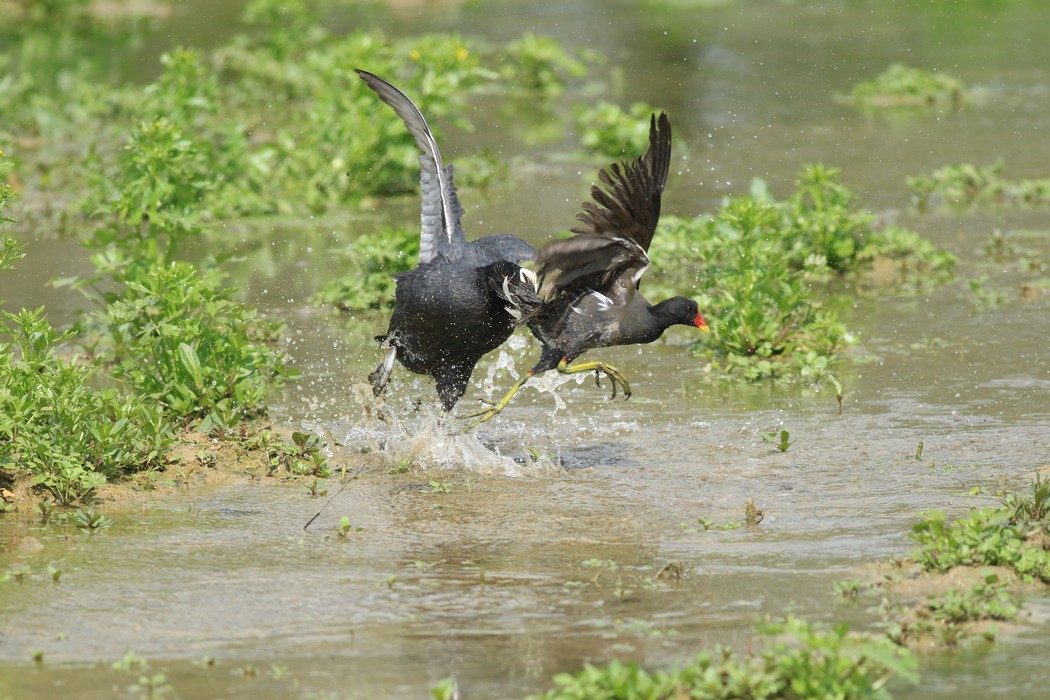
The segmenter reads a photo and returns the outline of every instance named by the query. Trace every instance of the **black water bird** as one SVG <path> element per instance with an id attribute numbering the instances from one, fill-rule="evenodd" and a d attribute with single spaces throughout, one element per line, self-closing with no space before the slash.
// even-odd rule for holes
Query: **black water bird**
<path id="1" fill-rule="evenodd" d="M 535 276 L 517 264 L 535 258 L 536 250 L 520 239 L 510 234 L 496 234 L 467 242 L 460 221 L 464 211 L 458 200 L 451 164 L 444 166 L 436 141 L 423 115 L 406 95 L 386 80 L 362 70 L 355 70 L 367 85 L 399 115 L 420 149 L 422 213 L 419 264 L 413 269 L 397 275 L 394 307 L 386 335 L 376 337 L 385 350 L 382 362 L 368 377 L 377 396 L 386 388 L 396 358 L 409 371 L 434 377 L 439 398 L 445 411 L 451 410 L 465 390 L 475 365 L 483 355 L 503 344 L 515 329 L 516 319 L 501 295 L 503 285 L 512 280 L 519 289 L 535 288 Z"/>
<path id="2" fill-rule="evenodd" d="M 652 305 L 639 293 L 640 281 L 650 262 L 647 253 L 659 220 L 662 194 L 668 175 L 671 150 L 671 127 L 664 113 L 651 118 L 649 148 L 644 155 L 628 163 L 614 164 L 598 173 L 607 190 L 595 185 L 590 189 L 594 202 L 584 202 L 571 238 L 555 241 L 545 246 L 538 254 L 541 294 L 512 278 L 502 282 L 496 290 L 517 312 L 543 346 L 539 362 L 520 378 L 499 402 L 467 417 L 476 419 L 470 428 L 498 414 L 531 376 L 553 369 L 563 373 L 596 372 L 596 379 L 602 372 L 611 379 L 614 398 L 618 384 L 627 399 L 631 394 L 630 384 L 620 371 L 602 360 L 569 364 L 587 350 L 612 346 L 649 343 L 658 339 L 672 324 L 690 325 L 709 331 L 695 301 L 679 296 Z"/>

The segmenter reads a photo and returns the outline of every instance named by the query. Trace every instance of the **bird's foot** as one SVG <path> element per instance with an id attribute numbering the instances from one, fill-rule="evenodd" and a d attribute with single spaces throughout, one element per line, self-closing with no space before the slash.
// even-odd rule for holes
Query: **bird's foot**
<path id="1" fill-rule="evenodd" d="M 469 431 L 478 425 L 489 420 L 499 414 L 509 403 L 518 390 L 534 375 L 531 370 L 522 376 L 499 401 L 493 404 L 485 401 L 489 405 L 480 411 L 461 417 L 468 419 L 472 418 L 477 419 L 472 422 L 464 429 L 464 433 Z"/>
<path id="2" fill-rule="evenodd" d="M 610 400 L 615 399 L 617 394 L 617 385 L 621 386 L 625 401 L 632 396 L 630 384 L 624 375 L 619 370 L 612 366 L 599 362 L 599 368 L 596 369 L 596 382 L 598 373 L 603 372 L 609 377 L 612 388 Z"/>
<path id="3" fill-rule="evenodd" d="M 468 432 L 477 426 L 493 418 L 501 412 L 507 403 L 494 403 L 483 401 L 488 405 L 483 409 L 474 413 L 468 414 L 460 417 L 467 419 L 474 419 L 463 431 L 464 433 Z"/>
<path id="4" fill-rule="evenodd" d="M 587 362 L 569 366 L 564 359 L 557 366 L 558 371 L 564 374 L 570 374 L 582 372 L 594 371 L 596 382 L 600 388 L 600 377 L 602 373 L 608 376 L 612 384 L 612 392 L 611 399 L 616 397 L 618 385 L 622 390 L 625 399 L 629 399 L 632 394 L 629 382 L 623 374 L 615 367 L 601 361 Z"/>

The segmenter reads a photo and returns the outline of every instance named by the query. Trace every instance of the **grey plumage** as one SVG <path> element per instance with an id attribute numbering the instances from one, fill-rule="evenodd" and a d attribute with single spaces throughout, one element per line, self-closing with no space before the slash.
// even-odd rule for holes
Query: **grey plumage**
<path id="1" fill-rule="evenodd" d="M 534 248 L 511 234 L 496 234 L 467 242 L 460 221 L 464 211 L 458 200 L 451 165 L 444 166 L 435 138 L 420 111 L 402 91 L 376 75 L 357 69 L 361 78 L 401 117 L 421 151 L 421 238 L 419 265 L 397 276 L 395 303 L 386 335 L 380 337 L 386 350 L 383 360 L 369 378 L 377 395 L 386 388 L 395 358 L 410 371 L 435 377 L 439 398 L 445 410 L 451 410 L 466 388 L 475 365 L 482 356 L 502 344 L 515 329 L 515 319 L 495 287 L 500 287 L 506 278 L 519 276 L 521 261 L 535 258 Z"/>
<path id="2" fill-rule="evenodd" d="M 399 115 L 421 151 L 419 158 L 421 169 L 420 182 L 422 195 L 420 262 L 428 262 L 440 254 L 450 257 L 465 245 L 465 236 L 460 221 L 464 211 L 458 200 L 456 189 L 453 183 L 453 168 L 443 164 L 439 148 L 426 120 L 411 100 L 399 89 L 382 78 L 366 71 L 355 69 L 358 74 L 378 96 Z"/>

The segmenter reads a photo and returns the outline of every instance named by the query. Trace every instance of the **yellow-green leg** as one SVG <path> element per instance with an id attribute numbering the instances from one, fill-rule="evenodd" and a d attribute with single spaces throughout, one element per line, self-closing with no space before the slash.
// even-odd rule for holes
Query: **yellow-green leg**
<path id="1" fill-rule="evenodd" d="M 622 387 L 625 399 L 631 397 L 631 389 L 629 383 L 623 374 L 613 366 L 601 361 L 594 361 L 568 365 L 566 359 L 562 358 L 557 367 L 558 372 L 565 374 L 571 374 L 594 371 L 596 382 L 600 387 L 599 373 L 603 373 L 610 378 L 612 385 L 612 398 L 616 397 L 617 383 Z"/>
<path id="2" fill-rule="evenodd" d="M 465 415 L 464 418 L 478 418 L 465 428 L 463 432 L 467 432 L 482 423 L 494 417 L 502 411 L 509 403 L 513 397 L 520 389 L 533 375 L 533 371 L 530 371 L 523 375 L 497 403 L 475 413 Z"/>

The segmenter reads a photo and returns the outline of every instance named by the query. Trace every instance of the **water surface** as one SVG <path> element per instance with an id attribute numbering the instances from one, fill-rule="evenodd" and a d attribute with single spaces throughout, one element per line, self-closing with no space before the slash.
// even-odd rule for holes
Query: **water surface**
<path id="1" fill-rule="evenodd" d="M 660 344 L 600 353 L 629 374 L 636 396 L 614 402 L 586 376 L 547 392 L 527 388 L 501 416 L 466 438 L 412 401 L 432 399 L 432 386 L 399 370 L 393 389 L 396 424 L 371 423 L 362 415 L 363 378 L 379 359 L 370 339 L 386 322 L 370 315 L 340 323 L 307 303 L 308 296 L 340 270 L 330 250 L 385 223 L 411 223 L 418 215 L 412 198 L 384 203 L 369 211 L 282 224 L 262 236 L 238 229 L 244 260 L 231 271 L 253 301 L 286 320 L 303 380 L 274 401 L 274 421 L 331 434 L 354 475 L 306 532 L 302 526 L 325 504 L 294 485 L 238 480 L 106 509 L 116 525 L 94 537 L 4 519 L 0 536 L 31 535 L 44 542 L 43 552 L 4 555 L 31 567 L 24 583 L 0 586 L 0 697 L 126 697 L 135 678 L 108 667 L 130 649 L 167 674 L 179 698 L 421 697 L 437 679 L 455 674 L 464 697 L 517 697 L 546 688 L 551 674 L 615 657 L 669 665 L 714 642 L 747 648 L 755 622 L 790 611 L 809 618 L 878 625 L 877 613 L 838 601 L 831 585 L 865 563 L 907 554 L 909 528 L 923 508 L 957 513 L 995 501 L 988 493 L 1021 489 L 1048 459 L 1050 367 L 1045 351 L 1050 299 L 1020 300 L 1017 261 L 991 261 L 980 252 L 994 231 L 1025 232 L 1024 244 L 1050 257 L 1046 210 L 922 216 L 910 210 L 903 178 L 954 162 L 987 163 L 1002 157 L 1009 177 L 1044 177 L 1050 26 L 1040 2 L 975 3 L 938 9 L 923 3 L 732 3 L 704 10 L 683 2 L 467 3 L 422 17 L 377 8 L 332 11 L 333 27 L 379 24 L 393 35 L 450 29 L 498 43 L 531 29 L 603 52 L 623 75 L 624 103 L 641 98 L 670 112 L 677 144 L 664 212 L 688 216 L 711 211 L 723 196 L 746 192 L 751 178 L 762 177 L 783 197 L 804 163 L 818 161 L 843 169 L 843 180 L 880 216 L 921 232 L 961 257 L 957 281 L 917 294 L 878 290 L 858 296 L 845 318 L 859 338 L 840 374 L 847 392 L 841 413 L 830 387 L 815 391 L 777 384 L 727 385 L 712 381 L 701 360 L 686 353 L 691 331 L 674 328 Z M 508 114 L 483 111 L 499 97 L 479 102 L 476 134 L 450 134 L 446 158 L 483 143 L 518 161 L 512 182 L 487 193 L 463 190 L 468 235 L 512 230 L 537 243 L 569 226 L 593 176 L 595 164 L 554 155 L 575 143 L 576 134 L 551 147 L 527 146 Z M 1001 643 L 923 657 L 923 685 L 896 691 L 900 698 L 1040 697 L 1050 678 L 1045 662 L 1046 615 L 1035 614 Z M 892 117 L 862 113 L 831 99 L 898 60 L 944 71 L 987 89 L 986 103 L 957 111 Z M 84 266 L 82 250 L 45 239 L 31 249 L 29 280 Z M 494 354 L 460 405 L 464 413 L 510 384 L 507 372 L 484 381 L 500 356 Z M 23 283 L 23 291 L 1 290 L 7 302 L 73 309 L 73 298 Z M 722 524 L 742 520 L 748 498 L 766 513 L 758 528 L 702 530 L 699 518 Z M 1004 305 L 983 306 L 966 284 L 980 273 L 1007 295 Z M 785 427 L 797 443 L 777 453 L 759 435 Z M 657 569 L 679 561 L 687 575 L 681 582 L 653 581 Z M 509 352 L 517 372 L 532 364 L 537 351 L 531 344 Z M 345 541 L 332 533 L 343 514 L 363 529 Z M 49 562 L 64 571 L 57 587 L 47 580 Z M 29 662 L 33 649 L 45 653 L 42 669 Z"/>

